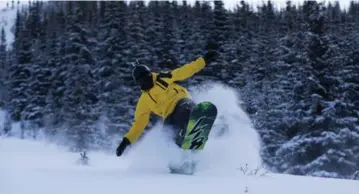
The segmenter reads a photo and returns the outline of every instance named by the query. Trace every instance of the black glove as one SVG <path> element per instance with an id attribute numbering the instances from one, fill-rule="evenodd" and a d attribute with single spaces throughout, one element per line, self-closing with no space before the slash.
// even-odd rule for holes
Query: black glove
<path id="1" fill-rule="evenodd" d="M 217 45 L 215 43 L 211 42 L 209 43 L 208 43 L 207 47 L 208 51 L 207 52 L 204 56 L 204 61 L 205 59 L 206 63 L 208 63 L 212 62 L 215 58 L 217 54 Z"/>
<path id="2" fill-rule="evenodd" d="M 125 137 L 119 145 L 116 150 L 116 154 L 118 157 L 122 155 L 122 154 L 126 148 L 127 146 L 131 144 L 129 140 Z"/>

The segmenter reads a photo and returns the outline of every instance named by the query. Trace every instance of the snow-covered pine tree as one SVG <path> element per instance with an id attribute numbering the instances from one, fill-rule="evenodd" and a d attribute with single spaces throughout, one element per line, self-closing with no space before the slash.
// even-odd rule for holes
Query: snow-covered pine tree
<path id="1" fill-rule="evenodd" d="M 31 130 L 33 138 L 36 138 L 39 128 L 44 127 L 44 122 L 43 118 L 44 114 L 44 109 L 46 105 L 46 99 L 51 86 L 51 70 L 47 64 L 47 53 L 46 46 L 47 34 L 46 32 L 48 23 L 46 18 L 42 16 L 42 3 L 38 2 L 33 2 L 29 7 L 29 16 L 25 22 L 25 26 L 28 30 L 32 40 L 31 49 L 32 56 L 31 61 L 30 72 L 31 76 L 29 79 L 29 85 L 27 89 L 27 94 L 31 97 L 29 102 L 26 106 L 23 113 L 25 119 L 27 123 L 28 130 Z"/>
<path id="2" fill-rule="evenodd" d="M 127 116 L 131 110 L 130 105 L 134 106 L 130 99 L 132 95 L 131 84 L 131 77 L 130 62 L 127 38 L 128 30 L 127 16 L 128 8 L 127 4 L 122 1 L 114 2 L 111 1 L 102 3 L 103 17 L 101 21 L 101 33 L 99 37 L 99 60 L 96 69 L 96 74 L 98 81 L 96 84 L 99 93 L 99 97 L 102 109 L 102 115 L 104 119 L 104 129 L 108 138 L 116 137 L 116 135 L 123 135 L 128 129 L 130 125 L 130 116 Z M 104 147 L 108 147 L 112 146 L 109 139 Z"/>
<path id="3" fill-rule="evenodd" d="M 332 46 L 328 36 L 325 31 L 325 24 L 324 11 L 322 5 L 315 2 L 306 2 L 303 7 L 308 29 L 306 33 L 306 52 L 308 59 L 307 67 L 308 79 L 302 81 L 301 86 L 296 87 L 297 94 L 300 94 L 301 98 L 297 107 L 302 114 L 302 128 L 296 132 L 297 135 L 283 145 L 277 152 L 278 157 L 282 158 L 283 163 L 282 166 L 287 169 L 286 172 L 297 174 L 332 177 L 338 177 L 345 178 L 352 174 L 355 169 L 356 161 L 351 149 L 352 146 L 359 136 L 353 133 L 352 117 L 346 113 L 346 104 L 339 100 L 338 86 L 340 82 L 336 64 L 339 60 L 335 60 L 338 54 L 338 50 Z M 293 152 L 295 150 L 299 151 Z"/>
<path id="4" fill-rule="evenodd" d="M 127 13 L 132 13 L 127 16 L 128 18 L 128 26 L 129 24 L 128 31 L 129 31 L 128 36 L 128 47 L 131 58 L 135 59 L 142 63 L 146 64 L 149 60 L 150 53 L 149 52 L 147 40 L 145 38 L 145 31 L 144 29 L 148 26 L 145 26 L 146 19 L 145 6 L 144 2 L 142 1 L 137 1 L 135 2 L 130 2 L 129 5 L 129 12 Z"/>
<path id="5" fill-rule="evenodd" d="M 182 1 L 182 5 L 177 8 L 175 15 L 179 16 L 174 18 L 176 23 L 175 34 L 177 49 L 178 55 L 178 64 L 184 64 L 191 60 L 195 59 L 195 56 L 201 53 L 201 50 L 199 53 L 197 50 L 202 48 L 204 46 L 199 46 L 201 41 L 201 37 L 199 36 L 200 30 L 197 18 L 193 17 L 193 12 L 194 8 L 187 4 L 187 1 Z M 197 53 L 192 53 L 192 50 L 196 50 Z M 196 39 L 192 39 L 193 36 Z"/>
<path id="6" fill-rule="evenodd" d="M 0 109 L 5 110 L 6 103 L 7 87 L 6 83 L 7 81 L 7 73 L 8 63 L 8 59 L 6 36 L 4 28 L 1 28 L 0 35 Z"/>
<path id="7" fill-rule="evenodd" d="M 8 84 L 9 88 L 9 102 L 8 111 L 11 116 L 11 119 L 17 122 L 23 122 L 24 118 L 24 111 L 26 107 L 30 102 L 31 98 L 28 93 L 29 83 L 31 76 L 31 62 L 33 57 L 31 50 L 31 35 L 29 29 L 24 25 L 25 15 L 20 12 L 20 9 L 17 13 L 15 24 L 15 29 L 13 46 L 14 50 L 12 53 L 9 66 L 9 80 Z M 20 131 L 19 135 L 21 138 L 25 138 L 25 130 L 24 125 L 20 125 Z"/>
<path id="8" fill-rule="evenodd" d="M 230 65 L 227 66 L 228 71 L 228 83 L 232 86 L 241 90 L 242 96 L 241 94 L 242 100 L 246 101 L 243 106 L 249 114 L 251 114 L 256 111 L 252 111 L 249 109 L 254 108 L 250 103 L 253 98 L 249 94 L 251 91 L 250 87 L 244 87 L 248 84 L 251 84 L 247 78 L 249 77 L 248 72 L 248 68 L 252 68 L 251 67 L 249 59 L 251 58 L 253 45 L 253 40 L 252 33 L 250 29 L 249 23 L 253 20 L 254 14 L 250 8 L 249 4 L 242 0 L 238 6 L 234 9 L 234 13 L 232 13 L 230 19 L 233 32 L 230 36 L 228 42 L 228 46 L 225 55 L 226 59 L 225 60 L 230 62 Z"/>
<path id="9" fill-rule="evenodd" d="M 231 46 L 235 40 L 232 38 L 232 34 L 230 30 L 231 29 L 231 25 L 229 17 L 230 17 L 229 12 L 225 9 L 223 1 L 214 1 L 213 18 L 211 33 L 211 36 L 208 42 L 214 42 L 218 46 L 217 52 L 217 56 L 214 63 L 210 65 L 208 69 L 212 71 L 212 75 L 226 82 L 231 79 L 228 79 L 231 71 L 231 61 L 235 58 L 231 54 L 235 49 Z M 205 47 L 205 51 L 209 50 Z"/>
<path id="10" fill-rule="evenodd" d="M 97 140 L 95 137 L 98 131 L 96 127 L 100 116 L 98 106 L 97 107 L 98 100 L 96 96 L 94 85 L 94 81 L 92 78 L 91 70 L 95 67 L 95 61 L 88 47 L 88 30 L 84 28 L 84 14 L 87 10 L 83 8 L 86 2 L 67 2 L 67 8 L 66 42 L 65 49 L 65 62 L 67 66 L 64 96 L 64 106 L 62 112 L 67 131 L 68 140 L 74 150 L 81 150 L 91 148 L 91 144 Z"/>

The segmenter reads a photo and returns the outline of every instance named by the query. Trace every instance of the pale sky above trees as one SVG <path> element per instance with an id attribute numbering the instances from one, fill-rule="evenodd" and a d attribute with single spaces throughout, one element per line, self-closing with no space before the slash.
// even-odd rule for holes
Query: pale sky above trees
<path id="1" fill-rule="evenodd" d="M 240 2 L 240 0 L 223 0 L 224 3 L 226 8 L 230 9 L 234 8 L 236 4 Z M 272 0 L 273 3 L 274 1 L 274 5 L 278 8 L 284 7 L 287 0 Z M 244 0 L 247 2 L 253 5 L 261 4 L 262 3 L 267 1 L 265 0 Z M 349 5 L 350 4 L 350 0 L 339 0 L 341 7 L 346 9 Z M 2 9 L 6 7 L 7 2 L 10 2 L 11 4 L 11 1 L 0 1 L 0 9 Z M 294 4 L 301 3 L 305 0 L 292 0 L 292 1 Z M 322 2 L 337 2 L 334 0 L 327 0 L 325 1 L 319 1 Z M 196 2 L 194 1 L 196 0 L 187 0 L 187 2 L 192 3 Z M 27 0 L 22 0 L 19 2 L 26 3 L 29 1 Z M 182 0 L 178 0 L 179 4 Z M 146 2 L 150 0 L 145 0 Z"/>

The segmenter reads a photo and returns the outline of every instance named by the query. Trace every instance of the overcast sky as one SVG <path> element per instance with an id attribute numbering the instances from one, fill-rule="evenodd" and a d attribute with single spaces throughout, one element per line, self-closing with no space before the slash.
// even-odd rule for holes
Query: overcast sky
<path id="1" fill-rule="evenodd" d="M 225 2 L 225 7 L 230 9 L 234 7 L 236 4 L 240 2 L 240 0 L 223 0 L 224 4 Z M 287 0 L 272 0 L 273 4 L 278 8 L 279 7 L 284 7 Z M 254 5 L 260 4 L 263 2 L 267 2 L 267 0 L 246 0 L 249 4 Z M 348 6 L 350 2 L 350 0 L 340 0 L 340 3 L 341 7 L 346 9 Z M 9 1 L 4 0 L 0 0 L 0 9 L 6 7 L 6 3 Z M 305 0 L 292 0 L 293 4 L 296 4 L 301 3 Z M 333 0 L 327 0 L 325 1 L 319 1 L 322 2 L 336 2 Z M 196 1 L 194 0 L 187 0 L 187 2 L 191 3 L 191 4 Z M 27 0 L 22 0 L 20 1 L 26 3 L 29 1 Z M 181 2 L 183 0 L 178 0 L 178 2 Z M 144 1 L 148 1 L 150 0 L 146 0 Z M 11 2 L 10 0 L 9 2 Z"/>

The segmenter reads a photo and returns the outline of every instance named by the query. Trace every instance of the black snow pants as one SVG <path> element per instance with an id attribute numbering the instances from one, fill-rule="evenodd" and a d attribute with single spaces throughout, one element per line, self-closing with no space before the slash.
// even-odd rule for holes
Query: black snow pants
<path id="1" fill-rule="evenodd" d="M 179 100 L 173 112 L 166 118 L 164 122 L 164 127 L 173 131 L 173 138 L 176 144 L 180 147 L 182 143 L 187 126 L 189 119 L 190 114 L 196 105 L 194 101 L 190 99 L 186 98 Z"/>

